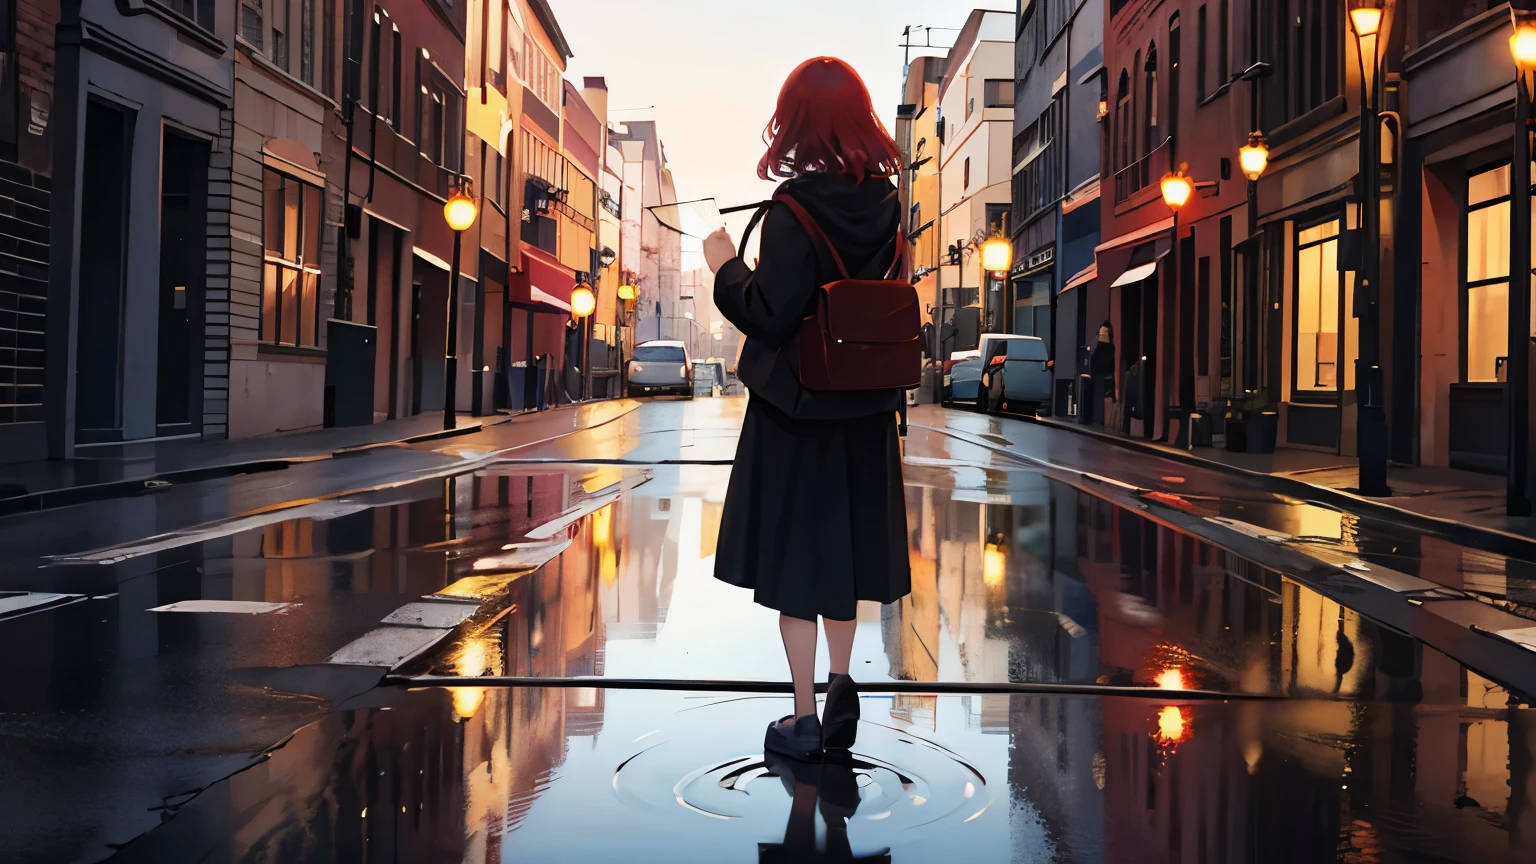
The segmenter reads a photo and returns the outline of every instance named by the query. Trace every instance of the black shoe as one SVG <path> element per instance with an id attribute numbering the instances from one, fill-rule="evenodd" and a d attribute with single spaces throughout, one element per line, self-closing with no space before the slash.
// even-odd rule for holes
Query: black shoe
<path id="1" fill-rule="evenodd" d="M 857 727 L 860 716 L 860 709 L 857 685 L 849 675 L 833 673 L 829 675 L 829 683 L 823 713 L 823 746 L 828 749 L 848 750 L 856 743 Z"/>
<path id="2" fill-rule="evenodd" d="M 768 726 L 765 736 L 764 745 L 765 751 L 771 751 L 796 758 L 807 759 L 819 753 L 822 748 L 822 725 L 814 713 L 797 719 L 787 716 L 781 720 Z"/>

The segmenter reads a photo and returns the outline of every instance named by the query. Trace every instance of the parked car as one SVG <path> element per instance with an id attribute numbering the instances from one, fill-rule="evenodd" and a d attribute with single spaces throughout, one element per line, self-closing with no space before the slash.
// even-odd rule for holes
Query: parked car
<path id="1" fill-rule="evenodd" d="M 638 344 L 628 365 L 628 393 L 629 397 L 656 395 L 678 395 L 692 398 L 694 394 L 693 366 L 684 343 L 680 341 L 657 340 Z"/>
<path id="2" fill-rule="evenodd" d="M 1045 343 L 1039 337 L 1016 337 L 995 343 L 1002 348 L 1002 354 L 994 357 L 983 371 L 981 380 L 984 390 L 985 410 L 991 413 L 1018 411 L 1033 414 L 1051 403 L 1053 383 L 1053 363 L 1049 358 Z"/>
<path id="3" fill-rule="evenodd" d="M 980 351 L 956 351 L 944 363 L 944 368 L 942 401 L 944 405 L 967 404 L 977 404 L 981 373 Z"/>

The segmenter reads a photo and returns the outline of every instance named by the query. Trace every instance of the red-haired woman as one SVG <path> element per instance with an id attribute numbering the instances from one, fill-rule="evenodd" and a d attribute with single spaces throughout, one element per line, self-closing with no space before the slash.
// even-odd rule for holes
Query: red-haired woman
<path id="1" fill-rule="evenodd" d="M 858 695 L 848 674 L 858 600 L 892 603 L 911 591 L 897 415 L 900 391 L 813 392 L 800 384 L 794 364 L 796 334 L 821 285 L 839 278 L 834 264 L 785 205 L 776 204 L 765 215 L 756 271 L 740 259 L 730 234 L 722 228 L 704 242 L 705 257 L 715 274 L 714 299 L 719 310 L 746 336 L 737 371 L 750 395 L 722 515 L 715 577 L 753 590 L 756 602 L 780 612 L 780 628 L 794 686 L 794 714 L 768 727 L 765 748 L 794 756 L 809 756 L 824 748 L 851 747 L 858 718 Z M 776 195 L 788 195 L 810 213 L 854 278 L 881 279 L 888 274 L 899 242 L 900 203 L 892 178 L 900 169 L 900 151 L 877 117 L 862 78 L 844 61 L 820 56 L 797 67 L 785 81 L 765 137 L 768 147 L 757 168 L 760 178 L 785 178 Z M 813 679 L 819 617 L 830 648 L 830 679 L 823 719 L 817 719 Z"/>

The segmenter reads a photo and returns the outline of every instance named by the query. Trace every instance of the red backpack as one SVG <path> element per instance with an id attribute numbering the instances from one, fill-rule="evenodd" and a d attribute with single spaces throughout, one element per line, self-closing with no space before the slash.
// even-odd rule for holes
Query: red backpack
<path id="1" fill-rule="evenodd" d="M 920 303 L 916 289 L 905 277 L 905 239 L 898 227 L 895 256 L 883 279 L 853 279 L 836 249 L 808 211 L 792 197 L 783 193 L 772 200 L 786 206 L 808 234 L 817 250 L 828 254 L 842 278 L 820 286 L 812 310 L 801 321 L 798 350 L 798 379 L 805 388 L 816 391 L 909 390 L 920 386 L 922 362 Z"/>

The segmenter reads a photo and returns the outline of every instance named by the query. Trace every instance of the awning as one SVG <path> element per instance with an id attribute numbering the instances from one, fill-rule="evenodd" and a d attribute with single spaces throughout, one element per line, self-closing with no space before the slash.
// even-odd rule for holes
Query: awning
<path id="1" fill-rule="evenodd" d="M 1111 284 L 1111 288 L 1121 287 L 1142 281 L 1154 274 L 1157 268 L 1157 263 L 1153 262 L 1128 269 Z"/>
<path id="2" fill-rule="evenodd" d="M 575 284 L 574 272 L 544 257 L 544 253 L 525 250 L 521 257 L 521 272 L 511 275 L 508 287 L 508 301 L 549 307 L 549 311 L 570 312 L 570 297 Z"/>
<path id="3" fill-rule="evenodd" d="M 1097 261 L 1070 278 L 1060 290 L 1057 294 L 1061 294 L 1092 281 L 1097 278 L 1098 272 Z"/>
<path id="4" fill-rule="evenodd" d="M 1174 226 L 1174 217 L 1169 217 L 1161 221 L 1129 233 L 1112 238 L 1098 245 L 1094 251 L 1101 252 L 1141 241 L 1156 235 L 1170 233 Z"/>
<path id="5" fill-rule="evenodd" d="M 1116 288 L 1137 283 L 1150 277 L 1156 272 L 1159 261 L 1171 251 L 1171 244 L 1161 240 L 1143 244 L 1133 251 L 1128 268 L 1109 287 Z"/>

